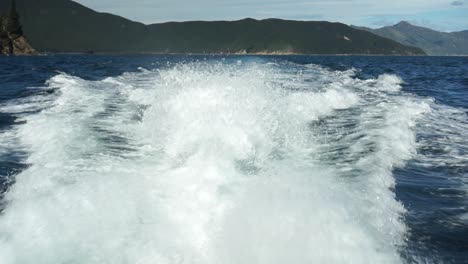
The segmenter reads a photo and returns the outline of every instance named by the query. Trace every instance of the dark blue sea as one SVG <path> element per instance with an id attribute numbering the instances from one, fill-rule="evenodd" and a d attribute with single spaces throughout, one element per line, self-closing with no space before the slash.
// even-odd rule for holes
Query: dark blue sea
<path id="1" fill-rule="evenodd" d="M 468 57 L 280 56 L 157 56 L 50 55 L 25 57 L 0 57 L 0 264 L 42 263 L 73 264 L 198 263 L 202 264 L 279 263 L 468 263 Z"/>

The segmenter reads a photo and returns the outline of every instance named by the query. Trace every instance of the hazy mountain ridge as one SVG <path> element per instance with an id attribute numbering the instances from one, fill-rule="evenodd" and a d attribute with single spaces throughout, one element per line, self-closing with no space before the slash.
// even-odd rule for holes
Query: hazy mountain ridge
<path id="1" fill-rule="evenodd" d="M 389 26 L 376 29 L 354 26 L 355 28 L 359 29 L 366 30 L 377 35 L 391 39 L 405 45 L 415 46 L 421 48 L 429 55 L 468 55 L 468 30 L 456 32 L 446 33 L 423 27 L 413 25 L 405 21 L 403 21 L 393 26 Z"/>
<path id="2" fill-rule="evenodd" d="M 26 36 L 37 50 L 55 52 L 83 52 L 89 50 L 100 52 L 142 53 L 146 52 L 163 53 L 242 53 L 289 54 L 375 54 L 398 55 L 420 55 L 425 53 L 418 48 L 408 47 L 388 39 L 338 23 L 307 21 L 294 21 L 275 19 L 258 20 L 246 19 L 235 21 L 220 21 L 208 22 L 204 21 L 174 22 L 146 25 L 111 14 L 97 12 L 72 1 L 66 0 L 17 0 L 18 9 Z M 1 0 L 0 9 L 5 10 L 7 1 Z"/>

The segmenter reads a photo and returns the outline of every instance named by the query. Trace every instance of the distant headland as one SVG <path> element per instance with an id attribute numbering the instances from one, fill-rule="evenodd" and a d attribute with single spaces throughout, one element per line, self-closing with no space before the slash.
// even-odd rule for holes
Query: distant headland
<path id="1" fill-rule="evenodd" d="M 388 26 L 376 29 L 373 29 L 365 27 L 355 27 L 355 28 L 368 31 L 374 34 L 394 40 L 404 45 L 415 46 L 420 48 L 429 55 L 440 56 L 464 56 L 468 55 L 468 30 L 455 32 L 441 32 L 427 28 L 413 25 L 405 21 L 403 21 L 392 26 Z"/>

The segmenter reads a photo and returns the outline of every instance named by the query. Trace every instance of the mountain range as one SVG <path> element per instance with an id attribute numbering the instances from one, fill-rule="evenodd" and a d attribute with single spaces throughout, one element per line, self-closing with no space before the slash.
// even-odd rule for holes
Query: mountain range
<path id="1" fill-rule="evenodd" d="M 276 19 L 267 19 L 263 20 L 247 19 L 235 21 L 210 21 L 171 22 L 147 25 L 110 14 L 97 12 L 70 0 L 16 0 L 24 33 L 34 48 L 42 52 L 84 52 L 88 51 L 99 52 L 130 53 L 232 53 L 255 54 L 373 54 L 396 55 L 425 55 L 420 48 L 408 46 L 364 30 L 354 28 L 341 23 L 310 21 L 296 21 Z M 10 0 L 0 0 L 0 13 L 4 13 L 10 4 Z"/>
<path id="2" fill-rule="evenodd" d="M 405 21 L 403 21 L 393 26 L 389 26 L 376 29 L 355 26 L 355 28 L 368 31 L 377 35 L 394 40 L 405 45 L 418 47 L 424 50 L 429 55 L 445 56 L 462 55 L 468 55 L 468 30 L 456 32 L 446 33 L 423 27 L 413 25 Z"/>

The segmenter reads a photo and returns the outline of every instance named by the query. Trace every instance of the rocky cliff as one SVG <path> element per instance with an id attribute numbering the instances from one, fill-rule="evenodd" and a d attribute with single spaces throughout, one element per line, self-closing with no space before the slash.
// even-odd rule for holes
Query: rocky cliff
<path id="1" fill-rule="evenodd" d="M 0 38 L 0 54 L 5 55 L 30 55 L 35 53 L 36 51 L 31 46 L 27 40 L 24 36 L 17 36 L 13 37 L 9 36 L 3 36 L 1 37 Z"/>
<path id="2" fill-rule="evenodd" d="M 19 15 L 16 10 L 16 1 L 12 0 L 9 10 L 8 14 L 4 16 L 0 16 L 0 54 L 5 55 L 26 55 L 35 53 L 35 51 L 29 43 L 23 34 L 23 32 L 19 17 Z"/>

